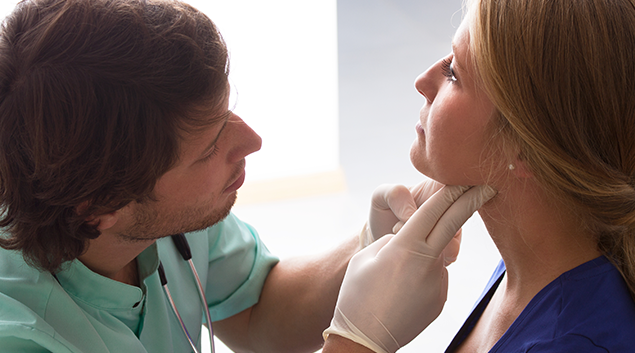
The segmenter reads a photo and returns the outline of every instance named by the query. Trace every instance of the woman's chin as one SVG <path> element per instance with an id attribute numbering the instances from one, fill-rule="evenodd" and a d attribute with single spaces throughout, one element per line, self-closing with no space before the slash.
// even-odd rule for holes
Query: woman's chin
<path id="1" fill-rule="evenodd" d="M 424 168 L 426 163 L 425 163 L 424 159 L 425 155 L 421 152 L 422 148 L 418 144 L 418 140 L 415 140 L 410 150 L 410 160 L 412 165 L 421 173 L 425 175 L 426 173 Z"/>
<path id="2" fill-rule="evenodd" d="M 411 160 L 411 162 L 414 167 L 418 171 L 424 176 L 435 181 L 445 185 L 457 185 L 457 179 L 434 170 L 429 164 L 421 162 L 421 160 Z"/>
<path id="3" fill-rule="evenodd" d="M 415 169 L 424 176 L 436 181 L 441 181 L 437 180 L 438 176 L 437 176 L 429 165 L 425 163 L 420 160 L 411 158 L 411 162 Z"/>
<path id="4" fill-rule="evenodd" d="M 416 140 L 410 151 L 410 161 L 416 170 L 425 176 L 433 180 L 446 185 L 458 185 L 456 178 L 448 174 L 444 168 L 439 168 L 440 164 L 431 163 L 423 151 L 423 149 L 419 147 Z"/>

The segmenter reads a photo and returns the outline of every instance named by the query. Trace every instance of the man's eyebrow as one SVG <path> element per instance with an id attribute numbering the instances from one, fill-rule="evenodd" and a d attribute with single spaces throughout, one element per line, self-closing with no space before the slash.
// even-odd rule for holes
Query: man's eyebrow
<path id="1" fill-rule="evenodd" d="M 225 112 L 224 122 L 221 128 L 216 136 L 210 143 L 203 151 L 201 154 L 201 157 L 205 157 L 214 147 L 218 141 L 219 138 L 226 126 L 232 113 L 231 110 L 226 113 Z"/>

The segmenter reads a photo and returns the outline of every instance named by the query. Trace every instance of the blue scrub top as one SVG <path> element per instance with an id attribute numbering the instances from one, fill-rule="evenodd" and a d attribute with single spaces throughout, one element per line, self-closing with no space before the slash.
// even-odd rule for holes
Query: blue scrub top
<path id="1" fill-rule="evenodd" d="M 617 269 L 606 257 L 601 256 L 564 273 L 544 288 L 534 297 L 490 351 L 490 353 L 518 353 L 522 352 L 543 353 L 571 352 L 624 353 L 635 351 L 635 305 L 626 283 Z M 505 271 L 505 264 L 501 261 L 473 311 L 447 349 L 446 353 L 454 352 L 472 331 L 501 281 Z"/>
<path id="2" fill-rule="evenodd" d="M 141 287 L 130 286 L 96 274 L 77 260 L 68 263 L 54 276 L 47 272 L 42 272 L 26 264 L 19 252 L 0 249 L 0 351 L 5 352 L 88 352 L 92 353 L 121 352 L 149 352 L 156 353 L 190 352 L 191 348 L 165 296 L 156 270 L 159 262 L 163 263 L 171 294 L 190 334 L 200 349 L 201 327 L 204 317 L 194 278 L 188 264 L 182 258 L 169 238 L 159 240 L 138 256 Z M 205 230 L 186 234 L 192 253 L 192 258 L 206 292 L 207 300 L 213 322 L 236 314 L 256 304 L 269 271 L 278 262 L 277 258 L 271 255 L 253 228 L 231 214 L 225 220 Z"/>

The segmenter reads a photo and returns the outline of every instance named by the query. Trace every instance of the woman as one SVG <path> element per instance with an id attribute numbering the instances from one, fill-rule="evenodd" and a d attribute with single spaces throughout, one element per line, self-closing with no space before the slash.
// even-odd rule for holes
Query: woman
<path id="1" fill-rule="evenodd" d="M 504 261 L 496 272 L 484 297 L 448 350 L 452 352 L 523 351 L 619 352 L 632 350 L 635 342 L 635 191 L 635 98 L 635 52 L 631 48 L 635 38 L 635 4 L 632 0 L 610 1 L 475 0 L 470 3 L 469 14 L 455 35 L 453 52 L 417 79 L 416 88 L 428 101 L 422 111 L 418 138 L 412 150 L 412 161 L 421 172 L 445 184 L 489 184 L 499 191 L 498 196 L 479 211 Z"/>
<path id="2" fill-rule="evenodd" d="M 441 183 L 452 185 L 491 185 L 499 194 L 478 210 L 503 259 L 474 310 L 447 350 L 453 352 L 631 352 L 635 346 L 635 125 L 635 0 L 474 0 L 468 2 L 468 13 L 453 39 L 453 52 L 438 62 L 416 79 L 415 87 L 426 98 L 417 127 L 417 138 L 411 150 L 411 160 L 419 171 Z M 366 348 L 357 347 L 350 352 L 364 352 Z"/>

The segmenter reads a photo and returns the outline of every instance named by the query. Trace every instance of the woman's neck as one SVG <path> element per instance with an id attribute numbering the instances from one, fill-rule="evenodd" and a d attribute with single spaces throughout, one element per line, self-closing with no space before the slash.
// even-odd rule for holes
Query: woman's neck
<path id="1" fill-rule="evenodd" d="M 544 287 L 563 273 L 599 256 L 599 252 L 593 236 L 584 228 L 581 221 L 569 208 L 539 187 L 532 179 L 518 179 L 499 192 L 497 197 L 483 207 L 479 212 L 506 265 L 505 294 L 526 303 Z"/>

